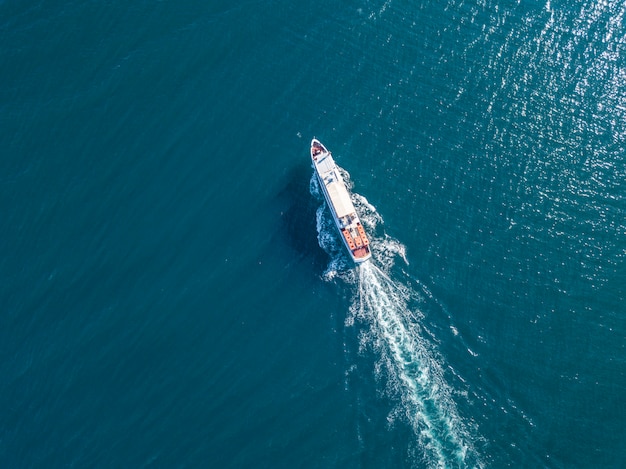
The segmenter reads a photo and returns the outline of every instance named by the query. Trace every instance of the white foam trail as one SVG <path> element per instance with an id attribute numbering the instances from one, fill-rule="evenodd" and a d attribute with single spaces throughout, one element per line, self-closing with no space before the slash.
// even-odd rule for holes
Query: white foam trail
<path id="1" fill-rule="evenodd" d="M 345 325 L 350 328 L 357 320 L 368 326 L 369 331 L 361 336 L 360 350 L 372 347 L 381 357 L 375 368 L 383 371 L 379 375 L 398 392 L 400 399 L 399 409 L 412 426 L 417 437 L 418 449 L 432 467 L 483 467 L 471 443 L 471 438 L 456 409 L 452 391 L 445 380 L 441 358 L 431 340 L 423 332 L 419 322 L 424 319 L 416 304 L 423 300 L 421 293 L 412 287 L 413 282 L 404 274 L 390 273 L 398 256 L 407 264 L 406 249 L 401 243 L 385 234 L 379 235 L 377 228 L 385 223 L 374 207 L 362 196 L 353 192 L 352 199 L 360 218 L 370 237 L 373 259 L 355 268 L 345 252 L 331 216 L 322 195 L 315 174 L 311 180 L 311 193 L 322 202 L 316 213 L 319 245 L 330 255 L 331 260 L 323 276 L 327 281 L 338 278 L 357 288 Z M 346 171 L 342 172 L 348 186 L 353 187 Z"/>
<path id="2" fill-rule="evenodd" d="M 456 410 L 451 391 L 445 381 L 443 371 L 433 345 L 426 339 L 416 319 L 421 319 L 422 315 L 411 310 L 409 306 L 415 292 L 395 281 L 373 263 L 365 263 L 358 268 L 358 292 L 353 313 L 370 325 L 374 338 L 381 339 L 386 349 L 382 351 L 386 369 L 398 383 L 405 413 L 414 429 L 426 458 L 438 467 L 465 467 L 467 452 L 472 450 L 469 437 Z"/>

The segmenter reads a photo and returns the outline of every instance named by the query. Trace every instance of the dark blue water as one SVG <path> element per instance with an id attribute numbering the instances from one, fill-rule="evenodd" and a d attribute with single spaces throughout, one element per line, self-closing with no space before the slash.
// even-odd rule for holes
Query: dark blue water
<path id="1" fill-rule="evenodd" d="M 623 467 L 626 463 L 626 184 L 626 8 L 621 2 L 405 1 L 282 3 L 255 2 L 24 2 L 0 0 L 0 307 L 0 467 L 54 467 Z M 313 135 L 323 141 L 343 168 L 373 245 L 374 261 L 357 269 L 348 264 L 312 175 L 307 148 Z"/>

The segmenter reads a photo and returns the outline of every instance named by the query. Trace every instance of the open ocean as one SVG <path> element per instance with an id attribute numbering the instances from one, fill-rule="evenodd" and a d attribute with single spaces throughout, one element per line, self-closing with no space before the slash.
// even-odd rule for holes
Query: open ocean
<path id="1" fill-rule="evenodd" d="M 0 468 L 624 468 L 626 459 L 626 3 L 616 0 L 390 0 L 301 2 L 0 0 Z M 357 268 L 349 264 L 313 174 L 308 149 L 314 135 L 327 146 L 343 170 L 373 247 L 374 260 Z"/>

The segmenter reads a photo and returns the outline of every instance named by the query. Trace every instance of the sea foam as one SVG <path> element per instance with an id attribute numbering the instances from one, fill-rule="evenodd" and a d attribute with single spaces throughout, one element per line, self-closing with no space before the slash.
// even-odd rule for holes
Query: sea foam
<path id="1" fill-rule="evenodd" d="M 472 444 L 472 435 L 457 410 L 452 389 L 445 380 L 443 360 L 431 339 L 424 332 L 420 323 L 425 319 L 419 308 L 419 303 L 427 299 L 405 272 L 393 268 L 399 257 L 408 266 L 405 246 L 380 230 L 385 221 L 365 197 L 353 192 L 352 200 L 371 241 L 373 259 L 355 267 L 346 254 L 314 174 L 310 184 L 311 194 L 322 203 L 316 213 L 319 244 L 331 257 L 323 276 L 325 280 L 339 279 L 353 288 L 354 293 L 345 321 L 345 327 L 354 327 L 355 323 L 364 324 L 365 330 L 360 336 L 359 350 L 373 349 L 379 360 L 372 366 L 378 379 L 384 382 L 384 386 L 392 388 L 397 398 L 396 411 L 388 420 L 391 425 L 398 415 L 409 423 L 414 431 L 416 448 L 432 467 L 479 467 L 483 466 Z M 348 187 L 352 187 L 348 172 L 341 171 Z"/>

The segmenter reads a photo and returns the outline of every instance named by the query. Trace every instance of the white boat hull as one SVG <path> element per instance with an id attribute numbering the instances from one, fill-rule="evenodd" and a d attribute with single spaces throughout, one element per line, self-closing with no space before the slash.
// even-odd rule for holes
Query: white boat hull
<path id="1" fill-rule="evenodd" d="M 371 258 L 370 244 L 350 197 L 342 177 L 330 153 L 316 138 L 311 141 L 311 157 L 321 189 L 327 202 L 343 243 L 355 263 L 362 263 Z"/>

